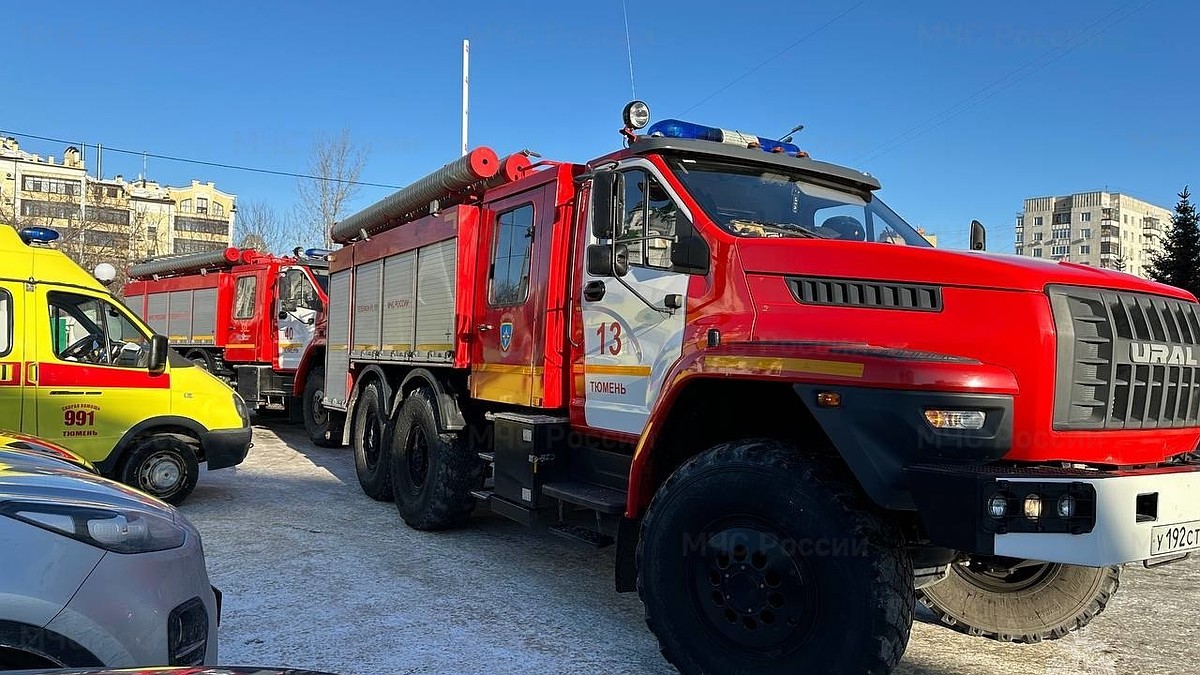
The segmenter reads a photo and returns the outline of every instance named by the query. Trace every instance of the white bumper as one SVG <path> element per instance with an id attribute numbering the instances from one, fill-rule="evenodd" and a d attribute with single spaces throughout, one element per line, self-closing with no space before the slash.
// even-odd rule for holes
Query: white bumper
<path id="1" fill-rule="evenodd" d="M 1122 475 L 1093 479 L 1005 478 L 1011 483 L 1086 483 L 1092 485 L 1096 493 L 1096 522 L 1091 532 L 1082 534 L 1012 533 L 994 535 L 994 554 L 1009 557 L 1098 567 L 1148 560 L 1151 564 L 1157 559 L 1168 560 L 1187 550 L 1200 550 L 1200 533 L 1194 534 L 1193 527 L 1183 527 L 1174 532 L 1168 526 L 1200 525 L 1200 478 L 1200 466 L 1196 470 Z M 1139 496 L 1156 494 L 1157 498 L 1153 521 L 1138 514 Z M 1163 537 L 1171 536 L 1180 547 L 1162 553 Z M 1154 499 L 1143 496 L 1143 512 L 1150 510 L 1145 506 Z"/>

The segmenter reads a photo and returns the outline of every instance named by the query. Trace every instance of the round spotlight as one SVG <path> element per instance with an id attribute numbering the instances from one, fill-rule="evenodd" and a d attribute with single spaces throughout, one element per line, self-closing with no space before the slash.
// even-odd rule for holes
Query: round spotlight
<path id="1" fill-rule="evenodd" d="M 624 107 L 622 115 L 625 126 L 632 129 L 642 129 L 650 122 L 650 111 L 648 106 L 644 101 L 636 100 L 629 103 Z"/>
<path id="2" fill-rule="evenodd" d="M 1007 498 L 999 493 L 989 498 L 987 505 L 987 510 L 990 517 L 998 520 L 1004 518 L 1007 514 Z"/>
<path id="3" fill-rule="evenodd" d="M 1031 494 L 1026 496 L 1023 505 L 1023 512 L 1025 517 L 1031 520 L 1037 520 L 1041 517 L 1042 509 L 1042 499 L 1036 494 Z"/>
<path id="4" fill-rule="evenodd" d="M 101 282 L 106 284 L 111 282 L 116 278 L 117 270 L 111 263 L 103 262 L 97 265 L 94 270 L 94 277 Z"/>
<path id="5" fill-rule="evenodd" d="M 1076 499 L 1071 495 L 1067 494 L 1060 497 L 1057 503 L 1057 513 L 1060 518 L 1071 518 L 1075 515 L 1076 509 Z"/>

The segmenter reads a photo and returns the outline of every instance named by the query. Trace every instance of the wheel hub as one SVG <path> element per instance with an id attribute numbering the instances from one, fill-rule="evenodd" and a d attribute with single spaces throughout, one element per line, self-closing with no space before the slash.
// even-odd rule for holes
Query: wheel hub
<path id="1" fill-rule="evenodd" d="M 184 469 L 174 457 L 166 454 L 159 454 L 153 456 L 144 464 L 139 476 L 141 485 L 155 494 L 163 494 L 174 490 L 180 483 L 184 474 Z"/>
<path id="2" fill-rule="evenodd" d="M 311 401 L 311 415 L 313 420 L 319 427 L 326 423 L 328 416 L 328 412 L 323 405 L 323 389 L 316 389 L 313 393 Z"/>
<path id="3" fill-rule="evenodd" d="M 813 618 L 815 606 L 814 588 L 803 571 L 803 565 L 775 534 L 753 527 L 737 527 L 723 530 L 707 540 L 694 559 L 693 571 L 696 596 L 703 614 L 718 633 L 742 646 L 758 649 L 780 648 L 791 641 L 794 633 L 807 627 Z"/>
<path id="4" fill-rule="evenodd" d="M 363 440 L 363 445 L 366 462 L 369 467 L 373 468 L 378 464 L 380 453 L 379 449 L 380 445 L 381 435 L 377 418 L 373 415 L 369 415 L 366 421 L 366 427 Z"/>
<path id="5" fill-rule="evenodd" d="M 424 486 L 429 464 L 429 458 L 428 443 L 423 430 L 418 426 L 413 426 L 410 431 L 407 452 L 407 462 L 409 477 L 413 488 L 418 491 Z"/>

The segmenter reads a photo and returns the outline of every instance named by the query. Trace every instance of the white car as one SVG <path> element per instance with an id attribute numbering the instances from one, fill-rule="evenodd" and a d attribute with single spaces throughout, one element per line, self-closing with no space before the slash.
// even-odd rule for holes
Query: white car
<path id="1" fill-rule="evenodd" d="M 58 459 L 41 448 L 26 449 L 0 433 L 0 592 L 0 670 L 57 667 L 121 667 L 216 664 L 218 623 L 220 594 L 209 584 L 199 533 L 175 508 L 128 487 L 90 473 L 86 466 Z"/>

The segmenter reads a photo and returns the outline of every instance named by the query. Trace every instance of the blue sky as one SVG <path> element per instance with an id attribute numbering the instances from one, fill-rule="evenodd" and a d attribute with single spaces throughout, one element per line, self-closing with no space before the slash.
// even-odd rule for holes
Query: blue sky
<path id="1" fill-rule="evenodd" d="M 1098 189 L 1121 191 L 1170 207 L 1184 183 L 1200 189 L 1200 128 L 1197 124 L 1200 4 L 1178 0 L 971 3 L 944 1 L 901 3 L 880 0 L 825 2 L 628 2 L 636 95 L 648 101 L 657 120 L 671 116 L 775 137 L 804 122 L 798 142 L 817 158 L 867 169 L 884 183 L 883 198 L 911 221 L 939 234 L 946 245 L 963 247 L 972 217 L 989 225 L 991 249 L 1011 250 L 1013 221 L 1024 197 Z M 10 60 L 0 75 L 7 97 L 0 111 L 0 129 L 191 158 L 301 172 L 314 135 L 346 129 L 370 154 L 362 180 L 402 186 L 458 155 L 461 39 L 471 39 L 471 145 L 488 144 L 502 154 L 527 147 L 557 160 L 585 161 L 619 146 L 619 112 L 631 95 L 621 0 L 574 3 L 518 2 L 403 3 L 385 2 L 213 2 L 176 8 L 173 3 L 135 6 L 11 3 L 4 10 Z M 210 179 L 244 201 L 265 201 L 285 212 L 296 199 L 296 180 L 151 159 L 150 178 L 171 183 Z M 141 158 L 105 153 L 104 173 L 137 176 Z M 26 150 L 60 156 L 59 144 L 22 139 Z M 388 191 L 363 187 L 354 206 L 365 206 Z"/>

